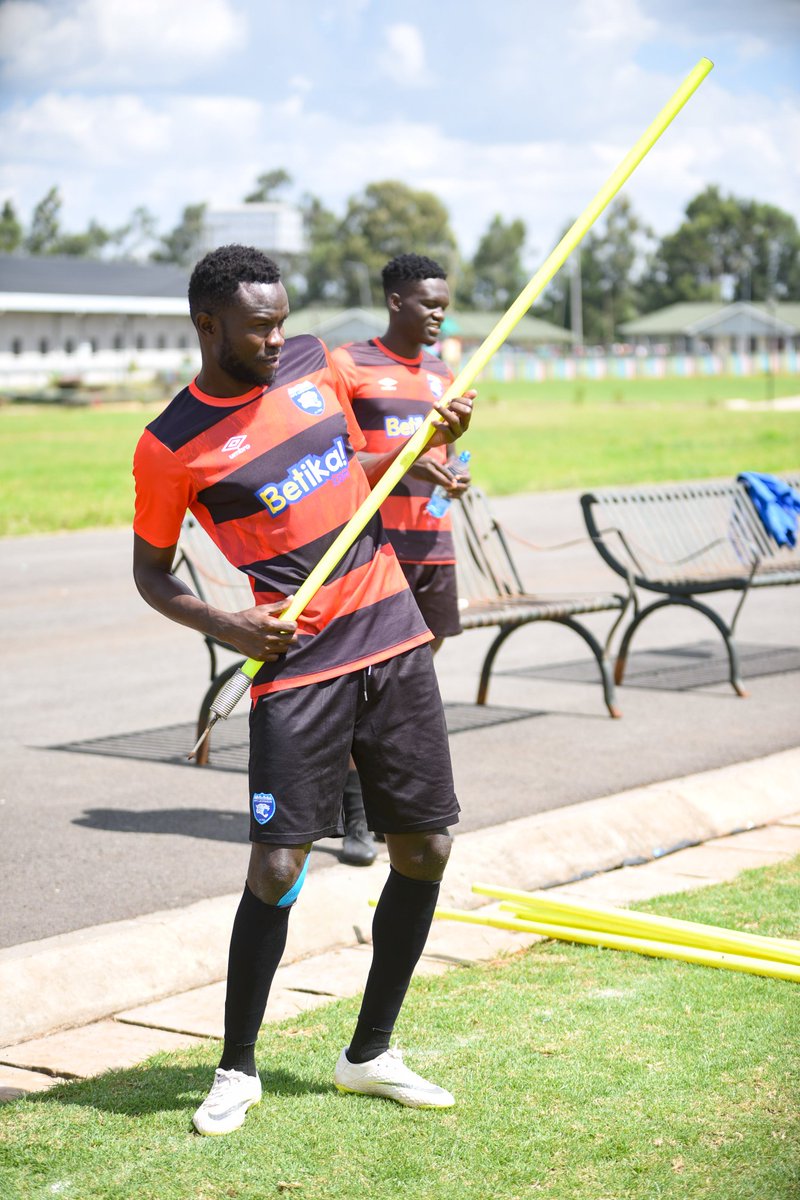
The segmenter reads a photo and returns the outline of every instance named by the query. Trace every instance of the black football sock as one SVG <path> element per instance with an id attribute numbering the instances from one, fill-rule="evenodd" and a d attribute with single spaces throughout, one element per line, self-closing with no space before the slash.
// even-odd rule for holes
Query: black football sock
<path id="1" fill-rule="evenodd" d="M 372 926 L 373 958 L 355 1032 L 346 1053 L 350 1062 L 359 1063 L 374 1058 L 388 1048 L 392 1031 L 407 991 L 414 969 L 425 946 L 439 893 L 440 883 L 410 879 L 392 868 L 377 905 Z"/>
<path id="2" fill-rule="evenodd" d="M 255 1045 L 266 1007 L 270 987 L 285 947 L 291 906 L 280 907 L 263 903 L 246 884 L 234 922 L 230 943 L 225 1010 L 225 1039 L 219 1067 L 228 1070 L 235 1069 L 251 1075 L 257 1074 L 254 1053 Z"/>

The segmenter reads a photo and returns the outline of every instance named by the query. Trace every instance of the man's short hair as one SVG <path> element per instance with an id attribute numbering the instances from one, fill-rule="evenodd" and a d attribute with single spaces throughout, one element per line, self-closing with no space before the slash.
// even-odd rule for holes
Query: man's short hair
<path id="1" fill-rule="evenodd" d="M 381 273 L 382 277 L 384 292 L 387 296 L 405 284 L 432 278 L 441 279 L 447 279 L 446 271 L 440 264 L 427 256 L 410 253 L 396 256 L 385 265 Z"/>
<path id="2" fill-rule="evenodd" d="M 213 313 L 231 304 L 241 283 L 261 283 L 270 284 L 279 282 L 281 277 L 278 265 L 270 258 L 256 248 L 237 244 L 229 244 L 210 251 L 195 265 L 190 278 L 188 290 L 190 314 L 193 320 L 198 312 Z"/>

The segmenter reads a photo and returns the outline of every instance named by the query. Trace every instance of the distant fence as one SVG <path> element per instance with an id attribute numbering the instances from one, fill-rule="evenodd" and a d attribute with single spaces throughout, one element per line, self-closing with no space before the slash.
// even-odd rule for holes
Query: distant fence
<path id="1" fill-rule="evenodd" d="M 503 351 L 495 355 L 482 374 L 484 379 L 509 382 L 514 381 L 544 382 L 549 381 L 658 379 L 727 376 L 795 375 L 800 373 L 800 352 L 791 349 L 780 352 L 766 352 L 719 354 L 625 355 L 546 357 L 534 354 Z"/>

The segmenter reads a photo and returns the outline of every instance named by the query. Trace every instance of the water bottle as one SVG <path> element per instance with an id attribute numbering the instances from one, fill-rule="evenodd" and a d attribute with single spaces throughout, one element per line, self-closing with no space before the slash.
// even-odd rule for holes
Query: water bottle
<path id="1" fill-rule="evenodd" d="M 431 516 L 438 519 L 442 518 L 448 510 L 452 502 L 452 494 L 442 485 L 437 485 L 434 489 L 424 511 Z M 447 468 L 454 477 L 460 473 L 456 464 L 465 465 L 469 462 L 471 456 L 470 451 L 464 450 L 457 457 L 454 464 Z"/>

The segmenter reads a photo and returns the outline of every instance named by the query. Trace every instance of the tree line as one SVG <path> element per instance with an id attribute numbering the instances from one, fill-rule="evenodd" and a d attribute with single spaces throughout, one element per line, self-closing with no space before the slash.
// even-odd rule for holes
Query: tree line
<path id="1" fill-rule="evenodd" d="M 711 184 L 687 203 L 679 228 L 659 239 L 636 213 L 627 197 L 616 198 L 579 246 L 581 310 L 584 339 L 591 342 L 611 342 L 620 323 L 677 301 L 737 299 L 768 301 L 800 298 L 800 232 L 794 217 L 774 205 L 729 195 Z M 412 249 L 435 258 L 446 267 L 458 309 L 503 310 L 519 294 L 530 274 L 524 264 L 529 233 L 523 220 L 492 217 L 471 259 L 461 256 L 445 204 L 430 191 L 416 190 L 398 181 L 373 182 L 348 199 L 343 215 L 335 214 L 319 197 L 306 193 L 299 201 L 307 244 L 303 254 L 279 256 L 293 304 L 362 305 L 379 302 L 377 282 L 382 265 L 392 256 Z M 0 253 L 61 254 L 109 259 L 138 259 L 188 266 L 195 262 L 207 204 L 187 204 L 175 228 L 159 235 L 156 218 L 143 206 L 136 207 L 125 225 L 111 229 L 92 220 L 83 232 L 64 231 L 61 218 L 62 197 L 54 186 L 34 208 L 27 228 L 8 199 L 0 212 Z M 569 262 L 558 274 L 532 311 L 559 326 L 575 327 L 571 306 L 578 292 L 571 283 Z M 243 202 L 256 203 L 276 199 L 293 183 L 286 171 L 278 169 L 262 173 Z"/>

